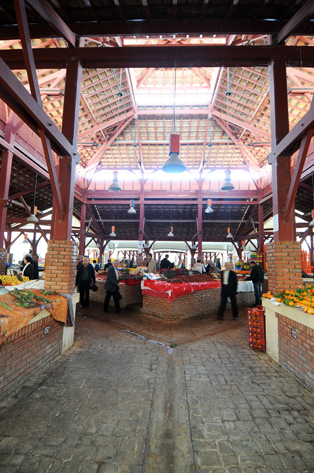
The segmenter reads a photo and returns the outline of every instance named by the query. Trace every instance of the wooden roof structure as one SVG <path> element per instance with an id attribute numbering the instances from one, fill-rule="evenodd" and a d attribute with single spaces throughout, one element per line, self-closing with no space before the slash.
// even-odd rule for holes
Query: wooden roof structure
<path id="1" fill-rule="evenodd" d="M 288 0 L 197 1 L 95 0 L 25 0 L 28 24 L 43 110 L 57 130 L 62 131 L 67 65 L 72 58 L 80 58 L 82 69 L 77 142 L 74 147 L 78 155 L 74 213 L 80 219 L 82 203 L 87 202 L 86 222 L 92 218 L 90 230 L 107 238 L 113 220 L 120 239 L 138 239 L 138 217 L 127 214 L 129 199 L 133 197 L 137 204 L 145 193 L 145 235 L 151 239 L 165 239 L 170 222 L 176 227 L 175 236 L 190 241 L 196 233 L 197 201 L 200 191 L 203 202 L 203 241 L 224 241 L 229 220 L 236 238 L 253 232 L 258 213 L 255 204 L 271 195 L 270 169 L 267 159 L 271 151 L 271 119 L 268 60 L 279 53 L 286 57 L 289 119 L 290 131 L 309 113 L 314 89 L 314 56 L 311 49 L 314 44 L 314 21 L 313 2 Z M 42 213 L 51 207 L 53 194 L 42 145 L 36 134 L 36 125 L 25 115 L 25 123 L 17 130 L 14 147 L 14 162 L 10 185 L 10 197 L 23 193 L 26 206 L 33 205 L 35 174 L 39 175 L 36 205 Z M 27 91 L 31 89 L 26 70 L 14 2 L 0 1 L 0 57 Z M 177 177 L 172 181 L 156 175 L 169 156 L 169 135 L 175 131 L 180 135 L 180 157 L 190 174 L 190 179 Z M 313 207 L 312 161 L 314 148 L 311 144 L 294 205 L 299 212 L 308 213 Z M 220 170 L 237 170 L 247 173 L 248 182 L 234 181 L 235 189 L 227 194 L 220 191 L 222 177 L 211 180 L 203 177 Z M 4 86 L 0 85 L 0 145 L 5 149 L 6 118 L 8 111 Z M 24 219 L 28 216 L 26 208 L 14 204 L 8 208 L 8 219 Z M 117 170 L 122 191 L 113 195 L 107 191 L 113 171 Z M 56 155 L 68 146 L 57 137 L 52 145 Z M 206 198 L 212 198 L 214 214 L 204 214 Z M 271 215 L 271 201 L 264 200 L 264 221 Z M 198 173 L 201 169 L 204 182 L 200 189 Z"/>

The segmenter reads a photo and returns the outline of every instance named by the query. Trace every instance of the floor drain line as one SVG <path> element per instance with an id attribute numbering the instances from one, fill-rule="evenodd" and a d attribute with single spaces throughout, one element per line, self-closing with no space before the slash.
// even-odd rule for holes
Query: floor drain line
<path id="1" fill-rule="evenodd" d="M 156 341 L 151 339 L 147 339 L 145 336 L 137 334 L 134 332 L 127 330 L 122 330 L 125 332 L 135 336 L 143 340 L 145 340 L 151 343 L 153 343 L 157 345 L 165 347 L 167 349 L 167 353 L 171 356 L 173 352 L 175 350 L 168 345 L 165 345 L 164 343 Z"/>

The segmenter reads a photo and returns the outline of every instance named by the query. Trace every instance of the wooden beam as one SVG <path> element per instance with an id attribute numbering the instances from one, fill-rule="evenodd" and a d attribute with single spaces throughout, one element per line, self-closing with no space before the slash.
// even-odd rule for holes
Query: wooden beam
<path id="1" fill-rule="evenodd" d="M 312 131 L 306 135 L 302 139 L 301 144 L 298 155 L 297 160 L 291 181 L 285 205 L 285 220 L 288 221 L 293 207 L 296 195 L 304 165 L 307 155 L 313 132 Z"/>
<path id="2" fill-rule="evenodd" d="M 301 25 L 311 18 L 314 12 L 314 4 L 313 0 L 308 0 L 297 12 L 286 24 L 279 32 L 277 36 L 277 43 L 280 43 L 289 37 L 293 33 L 300 28 Z"/>

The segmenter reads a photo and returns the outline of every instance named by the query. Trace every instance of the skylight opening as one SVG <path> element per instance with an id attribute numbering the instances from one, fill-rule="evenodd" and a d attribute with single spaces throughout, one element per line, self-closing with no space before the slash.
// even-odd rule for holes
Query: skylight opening
<path id="1" fill-rule="evenodd" d="M 138 106 L 174 106 L 174 95 L 173 90 L 154 90 L 154 88 L 148 89 L 138 89 L 135 94 L 135 101 Z M 211 97 L 211 95 L 208 88 L 196 87 L 184 89 L 179 87 L 176 92 L 175 106 L 197 106 L 208 105 Z"/>

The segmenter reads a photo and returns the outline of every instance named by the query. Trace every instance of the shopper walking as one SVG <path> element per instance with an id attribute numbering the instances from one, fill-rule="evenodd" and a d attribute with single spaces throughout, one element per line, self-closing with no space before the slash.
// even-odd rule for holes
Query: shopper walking
<path id="1" fill-rule="evenodd" d="M 115 259 L 112 266 L 108 268 L 106 283 L 105 282 L 106 296 L 104 302 L 104 311 L 109 313 L 109 303 L 112 295 L 114 301 L 116 313 L 121 313 L 120 306 L 120 298 L 121 298 L 118 285 L 119 283 L 119 275 L 117 269 L 119 265 L 119 260 Z"/>
<path id="2" fill-rule="evenodd" d="M 30 255 L 26 255 L 24 258 L 24 265 L 22 273 L 22 276 L 30 278 L 28 279 L 30 280 L 34 280 L 35 278 L 35 269 L 32 263 L 32 259 Z"/>
<path id="3" fill-rule="evenodd" d="M 221 292 L 221 299 L 220 306 L 218 311 L 217 320 L 223 320 L 223 317 L 227 302 L 228 296 L 231 302 L 232 311 L 234 320 L 238 320 L 238 309 L 236 296 L 237 292 L 237 278 L 236 274 L 232 269 L 232 263 L 227 262 L 225 266 L 225 270 L 221 271 L 221 285 L 222 283 Z"/>
<path id="4" fill-rule="evenodd" d="M 251 268 L 250 276 L 246 278 L 248 279 L 246 280 L 251 280 L 253 282 L 255 297 L 255 302 L 256 306 L 261 305 L 262 291 L 262 284 L 264 281 L 264 273 L 262 267 L 256 264 L 257 263 L 253 260 L 250 262 Z"/>
<path id="5" fill-rule="evenodd" d="M 80 308 L 89 309 L 89 292 L 92 281 L 95 285 L 95 274 L 94 267 L 89 262 L 89 258 L 84 256 L 83 260 L 83 264 L 79 265 L 78 268 L 76 278 L 76 285 L 80 293 Z"/>

